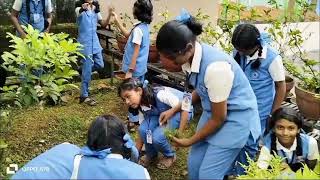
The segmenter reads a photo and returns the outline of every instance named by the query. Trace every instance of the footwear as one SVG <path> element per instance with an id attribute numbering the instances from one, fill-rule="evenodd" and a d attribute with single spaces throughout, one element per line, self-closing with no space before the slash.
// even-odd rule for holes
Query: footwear
<path id="1" fill-rule="evenodd" d="M 169 157 L 165 157 L 165 155 L 159 162 L 157 165 L 157 167 L 158 169 L 165 170 L 169 168 L 173 165 L 176 160 L 176 156 Z"/>
<path id="2" fill-rule="evenodd" d="M 139 126 L 139 122 L 130 122 L 128 119 L 127 123 L 127 127 L 128 131 L 132 133 L 133 132 L 135 132 L 136 128 Z"/>
<path id="3" fill-rule="evenodd" d="M 84 103 L 88 105 L 93 106 L 97 105 L 97 103 L 94 99 L 87 97 L 80 97 L 80 103 Z"/>
<path id="4" fill-rule="evenodd" d="M 146 155 L 143 155 L 139 160 L 139 164 L 145 167 L 146 168 L 150 166 L 151 164 L 156 162 L 157 161 L 157 157 L 155 157 L 151 158 Z"/>

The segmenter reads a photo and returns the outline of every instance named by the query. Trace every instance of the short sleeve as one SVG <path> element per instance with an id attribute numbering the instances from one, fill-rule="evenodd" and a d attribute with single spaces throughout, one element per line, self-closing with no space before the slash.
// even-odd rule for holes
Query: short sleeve
<path id="1" fill-rule="evenodd" d="M 261 149 L 259 157 L 257 163 L 258 167 L 260 167 L 262 169 L 267 169 L 269 165 L 269 161 L 271 160 L 272 156 L 270 153 L 270 150 L 265 146 L 264 145 Z"/>
<path id="2" fill-rule="evenodd" d="M 165 88 L 164 90 L 160 90 L 157 94 L 157 96 L 158 100 L 165 104 L 166 104 L 171 107 L 174 107 L 178 105 L 180 101 L 178 97 L 169 90 L 170 89 Z"/>
<path id="3" fill-rule="evenodd" d="M 316 139 L 312 138 L 314 137 L 309 137 L 309 149 L 308 158 L 307 156 L 308 160 L 315 160 L 315 159 L 319 160 L 319 154 L 318 147 Z"/>
<path id="4" fill-rule="evenodd" d="M 46 1 L 48 2 L 46 10 L 47 13 L 52 13 L 53 9 L 52 3 L 51 0 Z"/>
<path id="5" fill-rule="evenodd" d="M 20 12 L 22 7 L 22 0 L 15 0 L 12 8 L 15 10 Z"/>
<path id="6" fill-rule="evenodd" d="M 205 85 L 208 90 L 208 94 L 211 102 L 217 103 L 222 102 L 228 99 L 229 96 L 233 85 L 234 76 L 234 72 L 232 71 L 231 66 L 228 62 L 222 61 L 218 62 L 216 62 L 209 65 L 206 70 L 205 75 L 204 81 Z"/>
<path id="7" fill-rule="evenodd" d="M 133 29 L 133 33 L 132 31 L 133 35 L 132 42 L 136 44 L 141 45 L 143 34 L 142 30 L 140 29 L 142 28 L 136 27 Z"/>
<path id="8" fill-rule="evenodd" d="M 98 21 L 99 21 L 103 19 L 101 13 L 99 13 L 101 12 L 97 13 L 97 17 Z"/>
<path id="9" fill-rule="evenodd" d="M 273 80 L 273 81 L 277 82 L 278 81 L 285 81 L 285 72 L 281 56 L 278 55 L 273 61 L 270 65 L 268 70 Z"/>

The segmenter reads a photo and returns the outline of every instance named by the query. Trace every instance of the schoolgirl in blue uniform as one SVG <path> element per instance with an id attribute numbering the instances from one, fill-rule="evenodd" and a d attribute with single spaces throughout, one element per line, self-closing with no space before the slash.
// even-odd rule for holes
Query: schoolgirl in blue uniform
<path id="1" fill-rule="evenodd" d="M 301 132 L 301 130 L 303 123 L 301 116 L 297 112 L 291 108 L 287 107 L 282 107 L 274 112 L 271 119 L 270 124 L 271 131 L 264 137 L 263 142 L 264 144 L 261 150 L 258 160 L 258 165 L 260 168 L 267 169 L 269 166 L 269 162 L 274 154 L 276 154 L 284 158 L 284 162 L 292 169 L 290 170 L 296 171 L 301 168 L 303 168 L 303 164 L 306 164 L 310 169 L 314 169 L 316 165 L 319 160 L 319 155 L 317 142 L 314 138 L 307 135 Z"/>
<path id="2" fill-rule="evenodd" d="M 234 51 L 234 57 L 249 80 L 257 99 L 258 106 L 261 125 L 261 131 L 263 135 L 266 131 L 267 121 L 270 114 L 280 107 L 282 102 L 284 99 L 286 90 L 285 81 L 285 73 L 281 57 L 275 50 L 268 45 L 268 38 L 266 33 L 260 33 L 258 29 L 252 24 L 239 24 L 234 31 L 232 39 L 232 43 L 236 51 Z"/>
<path id="3" fill-rule="evenodd" d="M 109 23 L 110 18 L 112 14 L 110 12 L 106 20 L 103 20 L 101 15 L 98 1 L 94 0 L 81 0 L 76 3 L 76 9 L 75 11 L 77 16 L 78 34 L 78 42 L 82 44 L 83 48 L 82 52 L 85 57 L 82 61 L 81 87 L 80 99 L 80 103 L 85 103 L 92 106 L 96 105 L 96 101 L 89 97 L 89 87 L 91 79 L 91 72 L 104 67 L 104 61 L 102 55 L 102 48 L 100 44 L 99 39 L 96 32 L 98 23 L 102 27 L 106 27 Z M 111 6 L 109 10 L 111 12 Z"/>
<path id="4" fill-rule="evenodd" d="M 138 159 L 138 152 L 134 145 L 134 143 L 126 132 L 125 127 L 121 120 L 111 115 L 105 115 L 97 118 L 91 125 L 88 132 L 88 137 L 86 145 L 82 148 L 72 144 L 66 143 L 60 144 L 43 153 L 32 160 L 20 169 L 11 179 L 150 179 L 149 174 L 145 168 L 135 163 Z"/>
<path id="5" fill-rule="evenodd" d="M 52 13 L 53 9 L 51 0 L 15 0 L 12 7 L 12 11 L 10 17 L 17 31 L 17 35 L 25 39 L 26 35 L 21 25 L 26 26 L 29 24 L 35 29 L 39 30 L 41 32 L 49 32 L 51 26 L 52 18 Z"/>
<path id="6" fill-rule="evenodd" d="M 131 31 L 127 31 L 122 25 L 118 18 L 117 14 L 113 12 L 115 23 L 119 28 L 124 36 L 128 39 L 124 51 L 122 66 L 122 71 L 126 73 L 125 78 L 129 78 L 133 77 L 138 79 L 142 82 L 144 81 L 145 75 L 147 71 L 147 65 L 149 53 L 150 39 L 150 32 L 149 25 L 152 21 L 153 11 L 153 6 L 150 0 L 138 0 L 134 3 L 133 12 L 133 17 L 140 22 L 136 23 Z M 131 114 L 129 114 L 129 129 L 135 126 L 133 125 L 138 123 L 138 117 Z"/>
<path id="7" fill-rule="evenodd" d="M 174 151 L 170 145 L 164 134 L 163 127 L 160 126 L 159 119 L 161 113 L 179 104 L 183 97 L 183 92 L 169 87 L 159 86 L 153 86 L 148 85 L 146 80 L 143 84 L 137 79 L 131 78 L 124 81 L 120 84 L 118 92 L 121 97 L 130 108 L 132 113 L 136 115 L 140 113 L 143 119 L 139 129 L 139 134 L 146 148 L 146 156 L 144 156 L 140 159 L 140 163 L 146 167 L 149 166 L 152 161 L 155 161 L 160 151 L 164 156 L 156 166 L 160 169 L 167 169 L 173 164 L 176 159 Z M 193 115 L 192 107 L 190 112 L 184 111 L 176 114 L 167 122 L 167 128 L 174 129 L 178 129 L 181 134 L 185 128 Z"/>
<path id="8" fill-rule="evenodd" d="M 202 27 L 187 11 L 183 11 L 175 20 L 169 21 L 161 27 L 157 36 L 156 45 L 160 55 L 170 59 L 177 65 L 181 65 L 183 70 L 187 75 L 188 83 L 194 87 L 192 94 L 192 104 L 201 101 L 203 111 L 197 126 L 197 131 L 191 138 L 183 139 L 173 138 L 177 145 L 184 147 L 192 146 L 190 152 L 188 160 L 188 171 L 189 179 L 221 179 L 232 170 L 239 155 L 245 154 L 242 150 L 251 137 L 255 142 L 260 135 L 260 125 L 256 99 L 249 82 L 243 72 L 233 58 L 225 53 L 213 47 L 206 44 L 200 44 L 197 40 L 197 35 L 201 35 Z M 166 118 L 170 117 L 178 111 L 181 111 L 181 104 L 166 112 Z"/>

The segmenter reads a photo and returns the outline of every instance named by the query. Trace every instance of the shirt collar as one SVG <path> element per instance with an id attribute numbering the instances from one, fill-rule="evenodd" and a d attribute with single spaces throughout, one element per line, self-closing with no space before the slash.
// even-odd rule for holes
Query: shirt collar
<path id="1" fill-rule="evenodd" d="M 189 62 L 188 62 L 182 65 L 182 70 L 185 72 L 192 73 L 190 72 L 199 73 L 201 60 L 202 58 L 202 47 L 200 43 L 196 41 L 195 44 L 195 50 L 194 55 L 192 61 L 192 62 L 191 66 Z"/>
<path id="2" fill-rule="evenodd" d="M 123 159 L 123 156 L 119 154 L 110 154 L 106 156 L 108 157 L 107 158 L 121 159 Z"/>
<path id="3" fill-rule="evenodd" d="M 278 137 L 276 141 L 276 146 L 277 150 L 282 150 L 287 153 L 289 153 L 295 151 L 297 147 L 297 140 L 295 137 L 295 139 L 292 146 L 288 149 L 282 145 L 281 144 L 278 140 Z"/>
<path id="4" fill-rule="evenodd" d="M 250 57 L 251 56 L 246 56 L 247 58 L 247 60 L 255 60 L 259 58 L 261 58 L 265 59 L 267 54 L 267 46 L 263 46 L 262 53 L 260 57 L 259 57 L 258 53 L 259 55 L 259 51 L 256 51 L 254 55 Z"/>
<path id="5" fill-rule="evenodd" d="M 136 21 L 133 25 L 135 26 L 141 23 L 139 20 L 137 23 Z"/>
<path id="6" fill-rule="evenodd" d="M 143 111 L 147 111 L 151 110 L 151 107 L 143 106 L 142 104 L 141 109 Z"/>

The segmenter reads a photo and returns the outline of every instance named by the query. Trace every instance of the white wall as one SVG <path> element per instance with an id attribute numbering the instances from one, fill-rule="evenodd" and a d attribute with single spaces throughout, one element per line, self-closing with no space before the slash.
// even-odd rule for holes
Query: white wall
<path id="1" fill-rule="evenodd" d="M 169 12 L 172 16 L 172 18 L 176 16 L 180 13 L 181 8 L 185 8 L 186 9 L 192 13 L 196 12 L 198 8 L 200 8 L 213 19 L 209 20 L 216 23 L 218 16 L 218 6 L 219 0 L 152 0 L 154 11 L 154 17 L 153 21 L 151 25 L 156 23 L 160 20 L 158 16 L 159 13 L 164 11 L 166 7 L 168 8 Z M 110 4 L 114 5 L 115 8 L 117 13 L 124 12 L 132 16 L 132 10 L 135 0 L 100 0 L 100 1 L 102 8 L 101 7 L 103 16 L 107 15 L 106 8 Z"/>
<path id="2" fill-rule="evenodd" d="M 294 28 L 298 28 L 302 33 L 302 37 L 308 37 L 310 34 L 310 36 L 307 40 L 306 39 L 302 45 L 302 49 L 307 51 L 308 52 L 312 52 L 310 51 L 317 52 L 317 53 L 313 55 L 315 58 L 320 59 L 320 53 L 319 55 L 320 47 L 320 35 L 319 37 L 320 31 L 320 22 L 304 22 L 300 23 L 293 23 L 289 24 L 289 27 Z M 266 27 L 270 26 L 267 24 L 258 24 L 256 25 L 260 31 L 263 31 Z M 292 52 L 288 51 L 288 55 L 292 54 L 290 53 Z M 283 43 L 284 47 L 286 45 L 284 41 Z"/>

